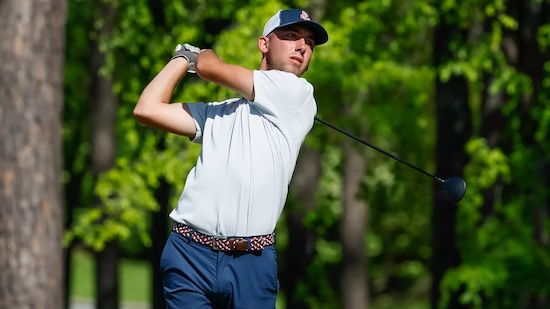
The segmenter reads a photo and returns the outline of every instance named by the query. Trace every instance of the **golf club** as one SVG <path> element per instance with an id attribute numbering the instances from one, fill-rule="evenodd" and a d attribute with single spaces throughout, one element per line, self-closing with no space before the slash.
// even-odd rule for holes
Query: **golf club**
<path id="1" fill-rule="evenodd" d="M 357 141 L 382 153 L 412 168 L 426 175 L 442 184 L 445 193 L 450 202 L 454 204 L 458 203 L 463 197 L 465 193 L 466 187 L 466 183 L 462 178 L 458 177 L 452 177 L 447 179 L 443 179 L 433 175 L 407 162 L 400 159 L 392 154 L 385 151 L 380 148 L 365 141 L 335 126 L 330 123 L 323 120 L 315 116 L 315 120 L 324 124 Z"/>

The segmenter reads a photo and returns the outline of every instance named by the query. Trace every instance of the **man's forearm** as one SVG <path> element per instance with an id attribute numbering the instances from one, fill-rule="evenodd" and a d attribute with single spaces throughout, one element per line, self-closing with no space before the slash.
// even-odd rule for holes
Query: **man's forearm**
<path id="1" fill-rule="evenodd" d="M 249 69 L 237 65 L 225 63 L 214 51 L 206 49 L 202 51 L 198 56 L 196 60 L 196 74 L 203 79 L 214 83 L 237 92 L 245 98 L 251 101 L 254 97 L 253 82 L 253 71 Z"/>
<path id="2" fill-rule="evenodd" d="M 184 58 L 175 58 L 168 63 L 153 79 L 144 89 L 138 101 L 137 105 L 146 105 L 158 103 L 171 103 L 172 94 L 177 84 L 183 77 L 186 73 L 187 69 L 187 60 Z"/>

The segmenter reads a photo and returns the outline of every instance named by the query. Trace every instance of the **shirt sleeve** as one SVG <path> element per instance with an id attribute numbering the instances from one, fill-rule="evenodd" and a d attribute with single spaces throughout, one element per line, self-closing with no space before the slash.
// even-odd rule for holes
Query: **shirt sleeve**
<path id="1" fill-rule="evenodd" d="M 266 71 L 254 70 L 254 88 L 255 100 L 249 103 L 260 111 L 265 117 L 276 123 L 284 121 L 296 113 L 313 98 L 313 86 L 306 80 L 291 73 L 277 70 L 272 70 Z"/>
<path id="2" fill-rule="evenodd" d="M 208 105 L 202 102 L 197 103 L 187 103 L 187 107 L 188 106 L 195 123 L 196 131 L 197 131 L 195 137 L 191 139 L 191 141 L 202 145 L 202 139 L 206 120 L 207 110 Z"/>

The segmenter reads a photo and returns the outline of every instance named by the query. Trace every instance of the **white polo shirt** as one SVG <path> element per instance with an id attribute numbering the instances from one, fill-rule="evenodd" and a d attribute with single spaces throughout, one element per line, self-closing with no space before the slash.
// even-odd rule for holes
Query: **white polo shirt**
<path id="1" fill-rule="evenodd" d="M 195 167 L 188 174 L 184 188 L 177 205 L 170 215 L 173 220 L 190 226 L 205 234 L 220 236 L 253 236 L 269 234 L 273 232 L 286 202 L 288 188 L 295 166 L 301 144 L 312 127 L 317 109 L 313 93 L 313 87 L 309 82 L 290 73 L 275 70 L 263 71 L 255 70 L 254 75 L 255 101 L 243 99 L 231 99 L 221 102 L 188 104 L 196 124 L 197 133 L 193 141 L 202 144 L 201 152 Z"/>

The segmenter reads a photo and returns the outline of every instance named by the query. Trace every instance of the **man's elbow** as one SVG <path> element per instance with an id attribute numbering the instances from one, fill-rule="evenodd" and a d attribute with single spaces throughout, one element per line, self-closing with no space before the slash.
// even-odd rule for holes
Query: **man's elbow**
<path id="1" fill-rule="evenodd" d="M 151 119 L 152 115 L 150 110 L 138 102 L 133 111 L 133 115 L 137 122 L 143 125 L 147 125 L 149 119 Z"/>

